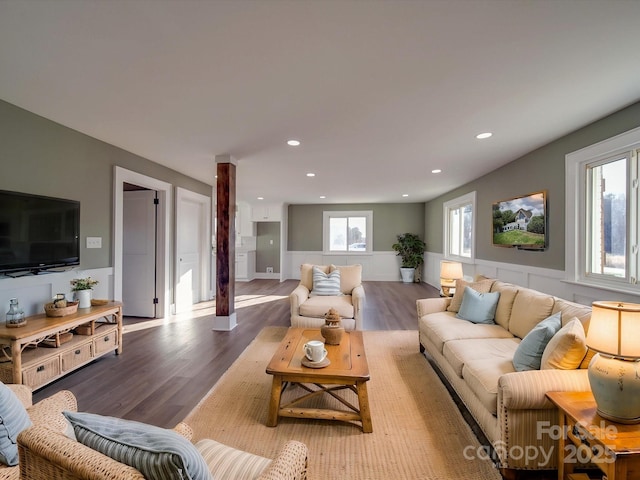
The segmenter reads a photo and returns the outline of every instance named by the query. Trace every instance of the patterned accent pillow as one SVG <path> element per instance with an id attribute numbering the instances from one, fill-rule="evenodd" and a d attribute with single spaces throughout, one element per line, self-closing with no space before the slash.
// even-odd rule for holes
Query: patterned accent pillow
<path id="1" fill-rule="evenodd" d="M 0 382 L 0 463 L 10 466 L 14 466 L 18 464 L 17 436 L 21 432 L 32 425 L 32 423 L 25 408 L 13 391 Z"/>
<path id="2" fill-rule="evenodd" d="M 116 460 L 139 470 L 147 479 L 214 480 L 204 459 L 191 443 L 175 431 L 141 423 L 117 418 L 87 413 L 64 411 L 63 415 L 72 423 L 77 438 L 79 442 Z"/>
<path id="3" fill-rule="evenodd" d="M 336 269 L 327 274 L 315 265 L 313 268 L 313 288 L 309 296 L 338 296 L 342 295 L 341 288 L 341 277 L 340 270 Z"/>
<path id="4" fill-rule="evenodd" d="M 489 293 L 494 280 L 492 279 L 483 280 L 473 283 L 458 279 L 455 283 L 455 293 L 446 311 L 457 313 L 461 307 L 465 287 L 467 286 L 480 293 Z"/>

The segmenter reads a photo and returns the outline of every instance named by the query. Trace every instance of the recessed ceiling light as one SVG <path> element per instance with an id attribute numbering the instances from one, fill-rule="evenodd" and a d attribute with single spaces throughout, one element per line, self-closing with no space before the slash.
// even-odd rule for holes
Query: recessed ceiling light
<path id="1" fill-rule="evenodd" d="M 440 169 L 433 169 L 431 172 L 431 173 L 436 174 L 440 173 L 443 171 Z"/>
<path id="2" fill-rule="evenodd" d="M 302 143 L 298 140 L 292 139 L 290 140 L 288 140 L 287 143 L 290 146 L 298 146 Z"/>
<path id="3" fill-rule="evenodd" d="M 407 197 L 410 195 L 408 194 L 402 194 L 402 197 Z"/>
<path id="4" fill-rule="evenodd" d="M 490 132 L 484 132 L 486 133 L 481 133 L 477 135 L 476 136 L 477 139 L 485 139 L 490 138 L 493 134 Z"/>
<path id="5" fill-rule="evenodd" d="M 257 197 L 258 200 L 264 200 L 264 197 Z"/>
<path id="6" fill-rule="evenodd" d="M 322 199 L 326 199 L 326 196 L 324 195 L 322 195 L 318 198 Z"/>
<path id="7" fill-rule="evenodd" d="M 315 173 L 312 173 L 310 172 L 305 175 L 308 177 L 315 177 Z"/>

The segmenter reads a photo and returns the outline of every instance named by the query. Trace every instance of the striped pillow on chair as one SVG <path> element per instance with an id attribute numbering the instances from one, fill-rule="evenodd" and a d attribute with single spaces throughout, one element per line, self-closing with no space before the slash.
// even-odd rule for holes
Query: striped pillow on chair
<path id="1" fill-rule="evenodd" d="M 309 295 L 312 296 L 338 296 L 342 295 L 341 290 L 341 282 L 340 271 L 336 269 L 329 273 L 324 273 L 319 267 L 313 266 L 313 288 Z"/>

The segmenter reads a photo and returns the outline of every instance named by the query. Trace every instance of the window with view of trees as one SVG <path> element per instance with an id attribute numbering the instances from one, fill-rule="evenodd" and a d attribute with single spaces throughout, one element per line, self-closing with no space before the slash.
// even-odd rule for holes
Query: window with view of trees
<path id="1" fill-rule="evenodd" d="M 329 253 L 358 252 L 368 252 L 372 251 L 371 239 L 372 223 L 372 211 L 352 212 L 337 212 L 325 211 L 323 219 L 324 231 L 324 252 Z"/>
<path id="2" fill-rule="evenodd" d="M 468 194 L 444 203 L 444 210 L 443 214 L 444 222 L 444 235 L 445 257 L 450 259 L 471 260 L 474 258 L 474 244 L 475 230 L 474 215 L 476 196 L 475 191 Z"/>
<path id="3" fill-rule="evenodd" d="M 638 250 L 638 238 L 640 226 L 640 210 L 638 192 L 638 179 L 640 143 L 640 128 L 639 128 L 571 154 L 567 155 L 567 218 L 571 219 L 573 214 L 578 221 L 568 224 L 572 227 L 567 230 L 567 271 L 571 279 L 595 286 L 610 287 L 633 293 L 638 293 L 638 273 L 640 269 Z M 572 243 L 576 247 L 571 251 Z"/>

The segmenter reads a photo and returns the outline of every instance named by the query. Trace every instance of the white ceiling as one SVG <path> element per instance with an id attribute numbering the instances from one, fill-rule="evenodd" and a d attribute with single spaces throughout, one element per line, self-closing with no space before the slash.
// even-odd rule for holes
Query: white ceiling
<path id="1" fill-rule="evenodd" d="M 60 123 L 214 185 L 215 154 L 231 154 L 238 162 L 238 200 L 256 204 L 258 195 L 267 203 L 415 202 L 428 200 L 482 175 L 534 149 L 640 99 L 640 0 L 601 0 L 207 0 L 0 0 L 0 98 Z M 489 130 L 495 135 L 486 141 L 475 140 L 475 134 Z M 285 144 L 290 137 L 303 143 L 295 149 Z"/>

